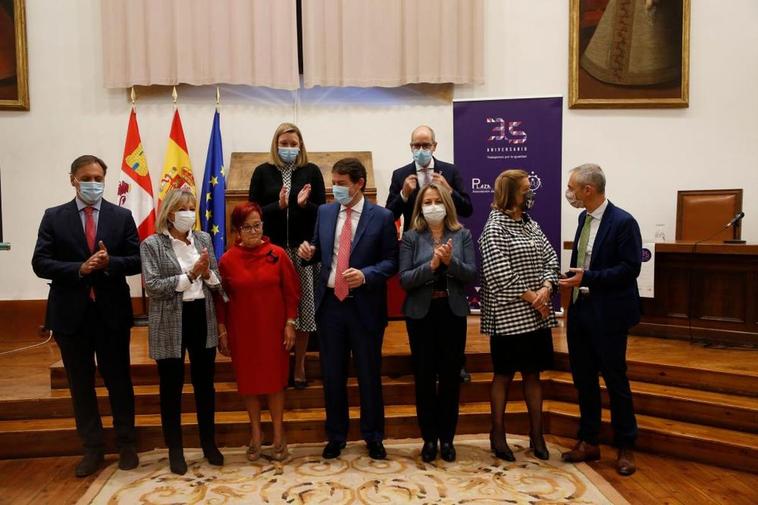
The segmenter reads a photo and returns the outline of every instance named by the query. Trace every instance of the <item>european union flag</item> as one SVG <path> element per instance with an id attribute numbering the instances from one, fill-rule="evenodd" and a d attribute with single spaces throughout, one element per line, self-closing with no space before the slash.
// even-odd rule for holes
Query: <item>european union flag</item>
<path id="1" fill-rule="evenodd" d="M 220 115 L 218 109 L 215 113 L 213 123 L 205 167 L 200 202 L 200 213 L 201 229 L 211 234 L 215 255 L 218 260 L 224 252 L 226 232 L 225 225 L 226 216 L 225 209 L 225 174 L 220 126 Z"/>

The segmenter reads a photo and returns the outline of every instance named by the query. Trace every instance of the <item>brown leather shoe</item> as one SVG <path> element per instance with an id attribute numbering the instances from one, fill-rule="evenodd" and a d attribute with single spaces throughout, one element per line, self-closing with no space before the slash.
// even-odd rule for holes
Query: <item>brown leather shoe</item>
<path id="1" fill-rule="evenodd" d="M 636 468 L 633 451 L 629 448 L 621 448 L 618 452 L 618 457 L 616 467 L 618 473 L 623 476 L 629 476 L 636 472 Z"/>
<path id="2" fill-rule="evenodd" d="M 561 457 L 563 461 L 576 463 L 577 462 L 600 460 L 600 449 L 598 445 L 593 445 L 581 440 L 576 443 L 576 444 L 572 450 L 567 452 L 562 453 Z"/>

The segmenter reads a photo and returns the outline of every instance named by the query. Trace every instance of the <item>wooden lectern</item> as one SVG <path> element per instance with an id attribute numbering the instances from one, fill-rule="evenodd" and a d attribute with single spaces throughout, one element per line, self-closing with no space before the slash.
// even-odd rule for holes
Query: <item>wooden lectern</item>
<path id="1" fill-rule="evenodd" d="M 227 246 L 233 243 L 233 234 L 230 224 L 230 215 L 233 208 L 240 203 L 248 200 L 251 177 L 256 167 L 270 160 L 270 152 L 236 152 L 231 155 L 229 171 L 227 177 L 226 198 Z M 369 201 L 375 203 L 377 194 L 375 185 L 371 152 L 364 151 L 356 152 L 308 152 L 309 161 L 319 166 L 324 179 L 327 202 L 333 201 L 331 169 L 338 160 L 349 157 L 358 158 L 367 169 L 367 179 L 364 194 Z"/>

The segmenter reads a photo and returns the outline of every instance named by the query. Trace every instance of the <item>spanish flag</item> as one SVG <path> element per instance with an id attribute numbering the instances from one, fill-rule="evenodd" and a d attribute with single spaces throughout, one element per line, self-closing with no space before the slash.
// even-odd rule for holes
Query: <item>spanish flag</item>
<path id="1" fill-rule="evenodd" d="M 129 120 L 122 162 L 121 177 L 118 187 L 118 205 L 130 210 L 135 221 L 137 227 L 140 240 L 143 240 L 155 232 L 155 223 L 156 217 L 154 205 L 152 184 L 141 140 L 137 122 L 136 112 L 133 106 Z"/>
<path id="2" fill-rule="evenodd" d="M 175 110 L 172 123 L 167 147 L 164 159 L 164 163 L 159 186 L 159 192 L 158 199 L 160 205 L 170 189 L 189 187 L 194 195 L 197 196 L 194 178 L 185 138 L 178 110 Z"/>

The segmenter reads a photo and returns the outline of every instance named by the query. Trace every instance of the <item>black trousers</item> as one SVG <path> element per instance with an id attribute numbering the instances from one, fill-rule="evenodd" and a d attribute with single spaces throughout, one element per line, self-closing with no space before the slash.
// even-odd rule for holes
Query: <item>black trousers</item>
<path id="1" fill-rule="evenodd" d="M 75 416 L 77 430 L 86 451 L 100 451 L 104 450 L 103 430 L 95 388 L 95 372 L 97 368 L 108 390 L 114 429 L 119 447 L 136 444 L 134 395 L 130 372 L 130 356 L 129 352 L 130 328 L 109 329 L 94 303 L 89 303 L 85 319 L 86 323 L 78 334 L 67 334 L 55 333 L 54 338 L 60 349 L 69 385 Z"/>
<path id="2" fill-rule="evenodd" d="M 466 317 L 456 316 L 451 312 L 447 298 L 432 299 L 428 314 L 422 319 L 405 318 L 410 345 L 415 384 L 417 418 L 423 439 L 428 442 L 452 442 L 456 431 L 459 409 L 460 371 L 464 361 L 467 326 Z"/>
<path id="3" fill-rule="evenodd" d="M 323 301 L 317 317 L 320 340 L 320 361 L 323 379 L 326 414 L 325 430 L 329 441 L 344 442 L 347 438 L 349 423 L 349 414 L 347 393 L 348 359 L 351 350 L 359 384 L 360 402 L 360 426 L 363 439 L 368 442 L 382 441 L 384 436 L 384 409 L 381 380 L 381 351 L 384 332 L 384 328 L 367 328 L 360 318 L 353 298 L 348 298 L 341 302 L 335 297 L 332 290 L 328 290 Z"/>
<path id="4" fill-rule="evenodd" d="M 207 334 L 205 300 L 202 299 L 183 303 L 182 312 L 182 358 L 170 358 L 157 360 L 160 383 L 160 402 L 162 429 L 165 443 L 168 448 L 179 449 L 183 448 L 181 421 L 181 403 L 184 380 L 184 352 L 188 352 L 190 360 L 190 373 L 195 395 L 196 411 L 201 448 L 209 448 L 215 446 L 215 388 L 214 383 L 216 347 L 206 348 Z"/>
<path id="5" fill-rule="evenodd" d="M 630 387 L 626 372 L 626 357 L 627 337 L 626 333 L 608 334 L 598 330 L 595 311 L 588 298 L 580 297 L 570 308 L 568 317 L 567 336 L 570 362 L 574 384 L 578 392 L 581 419 L 577 438 L 592 444 L 598 444 L 601 425 L 601 396 L 598 373 L 602 374 L 610 399 L 611 421 L 614 431 L 614 443 L 619 447 L 633 447 L 637 436 L 637 426 Z"/>

